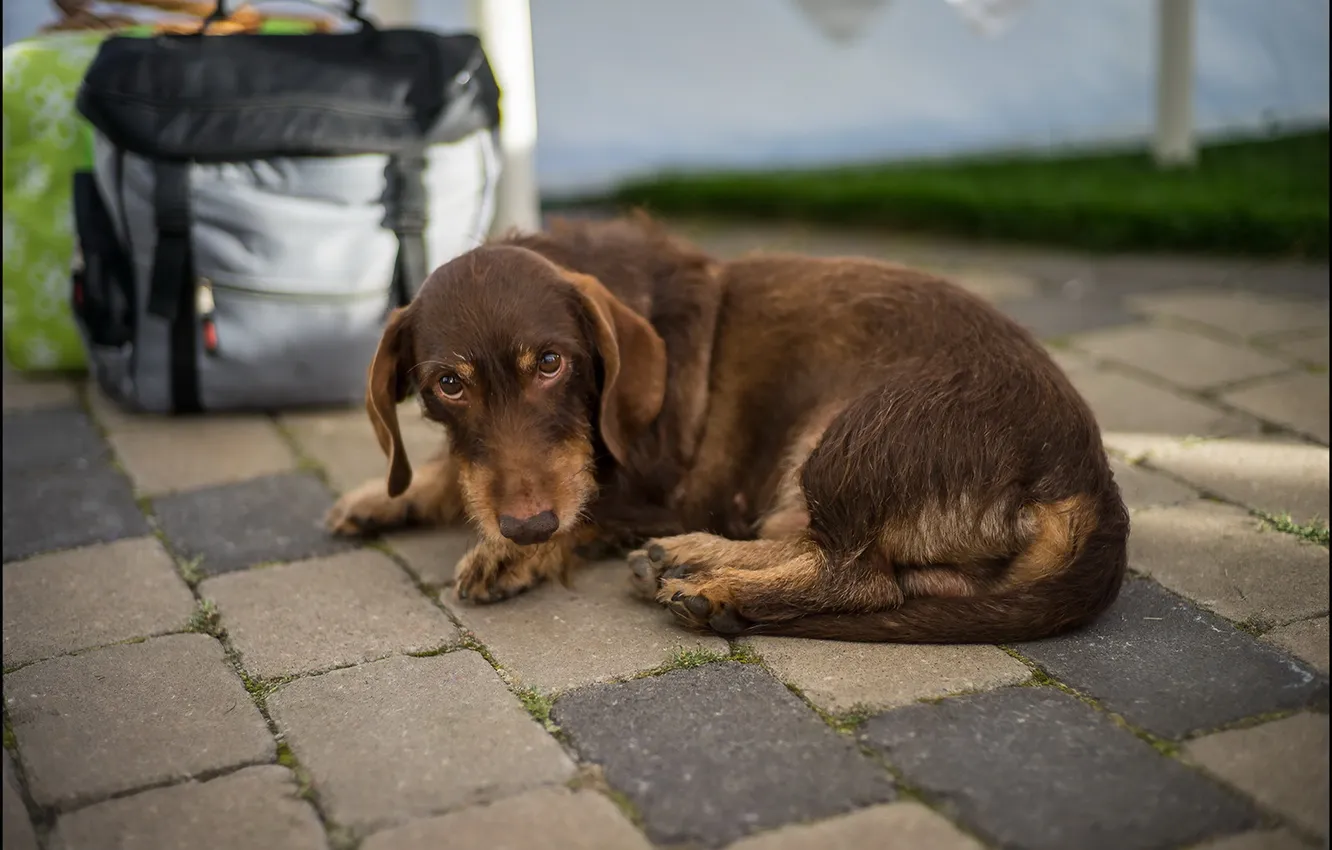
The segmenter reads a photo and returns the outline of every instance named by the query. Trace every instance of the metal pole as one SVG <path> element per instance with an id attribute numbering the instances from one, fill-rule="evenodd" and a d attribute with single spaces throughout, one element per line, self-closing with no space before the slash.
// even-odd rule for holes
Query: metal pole
<path id="1" fill-rule="evenodd" d="M 535 165 L 535 151 L 537 136 L 537 117 L 530 9 L 528 0 L 471 0 L 471 13 L 501 91 L 501 115 L 500 141 L 504 170 L 497 188 L 495 231 L 502 231 L 511 228 L 534 232 L 540 228 L 540 208 Z"/>
<path id="2" fill-rule="evenodd" d="M 1187 166 L 1195 163 L 1197 155 L 1193 124 L 1194 38 L 1195 0 L 1158 0 L 1158 11 L 1156 101 L 1156 124 L 1153 151 L 1157 164 L 1162 167 Z"/>

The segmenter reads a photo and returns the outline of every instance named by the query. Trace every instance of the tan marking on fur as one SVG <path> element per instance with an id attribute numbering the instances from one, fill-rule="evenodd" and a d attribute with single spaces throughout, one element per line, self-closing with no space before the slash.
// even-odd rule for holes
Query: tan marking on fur
<path id="1" fill-rule="evenodd" d="M 905 597 L 965 597 L 979 595 L 983 590 L 982 583 L 973 579 L 957 569 L 946 567 L 911 567 L 898 570 L 897 577 Z"/>
<path id="2" fill-rule="evenodd" d="M 1004 558 L 1021 548 L 1026 536 L 1004 516 L 1001 502 L 984 506 L 966 493 L 946 505 L 934 500 L 923 501 L 917 513 L 908 520 L 888 523 L 879 537 L 885 554 L 894 562 L 917 565 L 967 565 Z"/>
<path id="3" fill-rule="evenodd" d="M 467 382 L 472 381 L 475 377 L 475 369 L 473 365 L 465 361 L 461 361 L 455 365 L 454 370 L 460 378 Z"/>
<path id="4" fill-rule="evenodd" d="M 523 592 L 551 579 L 567 584 L 569 571 L 573 564 L 571 536 L 560 535 L 542 544 L 520 546 L 504 539 L 483 539 L 459 561 L 455 573 L 455 593 L 470 602 L 483 604 L 500 601 Z"/>
<path id="5" fill-rule="evenodd" d="M 1006 584 L 1011 587 L 1035 583 L 1064 571 L 1072 564 L 1087 536 L 1095 529 L 1097 521 L 1096 504 L 1089 495 L 1077 495 L 1056 502 L 1032 505 L 1026 511 L 1023 524 L 1031 529 L 1028 545 L 1012 562 L 1007 573 Z"/>
<path id="6" fill-rule="evenodd" d="M 540 463 L 541 477 L 523 476 L 523 469 L 537 466 L 527 458 L 519 457 L 510 460 L 519 468 L 498 470 L 485 466 L 462 462 L 458 474 L 463 502 L 468 516 L 484 536 L 495 541 L 508 541 L 500 534 L 497 517 L 504 506 L 495 503 L 492 495 L 497 474 L 530 478 L 533 492 L 526 493 L 526 501 L 538 502 L 554 511 L 559 521 L 561 533 L 572 531 L 581 522 L 583 510 L 597 493 L 591 445 L 586 439 L 575 438 L 563 443 Z"/>
<path id="7" fill-rule="evenodd" d="M 331 532 L 339 535 L 354 536 L 369 530 L 383 530 L 403 525 L 410 521 L 428 524 L 446 524 L 459 521 L 463 515 L 463 503 L 457 467 L 447 452 L 442 452 L 416 469 L 411 485 L 399 497 L 389 497 L 383 477 L 372 479 L 343 495 L 326 514 L 324 524 Z"/>
<path id="8" fill-rule="evenodd" d="M 535 371 L 537 364 L 536 356 L 532 351 L 524 349 L 520 351 L 516 359 L 516 365 L 519 372 L 524 374 Z"/>
<path id="9" fill-rule="evenodd" d="M 781 475 L 772 506 L 758 524 L 757 533 L 760 538 L 771 539 L 796 536 L 808 528 L 809 517 L 801 480 L 801 472 L 808 458 L 817 447 L 829 425 L 846 408 L 846 401 L 841 401 L 822 409 L 813 415 L 792 441 L 781 466 Z"/>

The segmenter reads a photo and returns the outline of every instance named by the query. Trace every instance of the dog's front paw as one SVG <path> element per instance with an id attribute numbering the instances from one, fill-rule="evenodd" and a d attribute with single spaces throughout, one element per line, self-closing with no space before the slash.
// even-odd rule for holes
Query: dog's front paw
<path id="1" fill-rule="evenodd" d="M 341 497 L 326 514 L 323 524 L 331 533 L 344 536 L 355 536 L 372 534 L 408 525 L 414 520 L 412 501 L 403 497 L 393 498 L 388 495 L 384 481 L 376 479 L 368 482 Z"/>
<path id="2" fill-rule="evenodd" d="M 521 546 L 483 541 L 467 553 L 458 563 L 455 575 L 455 593 L 460 600 L 481 604 L 498 602 L 520 594 L 542 583 L 548 578 L 562 576 L 565 567 L 563 547 L 551 544 Z"/>
<path id="3" fill-rule="evenodd" d="M 754 625 L 739 612 L 724 576 L 725 570 L 716 569 L 689 557 L 689 545 L 674 546 L 670 538 L 659 541 L 652 541 L 643 549 L 631 553 L 628 560 L 635 585 L 640 594 L 661 603 L 682 623 L 693 628 L 711 630 L 720 634 L 740 634 Z"/>

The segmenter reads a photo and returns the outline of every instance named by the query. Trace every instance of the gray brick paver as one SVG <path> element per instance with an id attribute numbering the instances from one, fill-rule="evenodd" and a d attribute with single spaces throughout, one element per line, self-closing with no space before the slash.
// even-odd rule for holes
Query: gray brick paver
<path id="1" fill-rule="evenodd" d="M 362 843 L 360 850 L 436 850 L 445 846 L 451 850 L 531 850 L 539 845 L 542 850 L 651 850 L 651 846 L 608 798 L 594 792 L 574 792 L 559 787 L 539 789 L 484 805 L 474 806 L 439 817 L 417 820 L 400 827 L 373 834 Z"/>
<path id="2" fill-rule="evenodd" d="M 1281 648 L 1304 661 L 1327 677 L 1330 671 L 1329 652 L 1329 619 L 1327 615 L 1276 628 L 1264 634 L 1261 640 Z"/>
<path id="3" fill-rule="evenodd" d="M 78 405 L 78 395 L 74 382 L 63 377 L 26 375 L 11 370 L 6 366 L 3 372 L 3 395 L 2 408 L 4 412 L 31 410 L 52 407 L 72 407 Z"/>
<path id="4" fill-rule="evenodd" d="M 800 688 L 806 698 L 827 711 L 844 712 L 854 708 L 884 709 L 964 691 L 980 690 L 1020 683 L 1032 677 L 1030 668 L 993 645 L 930 645 L 851 643 L 790 638 L 756 638 L 747 641 L 780 680 Z"/>
<path id="5" fill-rule="evenodd" d="M 384 541 L 406 564 L 419 581 L 426 585 L 437 588 L 453 584 L 457 563 L 477 542 L 478 536 L 469 526 L 461 525 L 445 528 L 416 528 L 392 532 L 384 536 Z"/>
<path id="6" fill-rule="evenodd" d="M 199 569 L 208 576 L 243 569 L 264 562 L 297 560 L 351 550 L 352 542 L 329 535 L 322 525 L 322 518 L 333 502 L 333 496 L 319 480 L 308 474 L 284 474 L 166 496 L 154 501 L 154 509 L 173 549 L 186 558 L 202 557 Z"/>
<path id="7" fill-rule="evenodd" d="M 1229 384 L 1242 380 L 1274 375 L 1291 370 L 1290 363 L 1242 345 L 1220 342 L 1206 336 L 1172 328 L 1138 325 L 1078 335 L 1070 339 L 1070 344 L 1081 351 L 1152 374 L 1181 387 L 1197 390 Z"/>
<path id="8" fill-rule="evenodd" d="M 39 805 L 65 809 L 118 793 L 232 767 L 273 760 L 276 748 L 264 720 L 224 656 L 221 645 L 211 637 L 185 633 L 39 662 L 7 675 L 4 680 L 6 708 L 13 727 L 32 796 Z"/>
<path id="9" fill-rule="evenodd" d="M 1323 837 L 1328 835 L 1329 809 L 1329 717 L 1325 714 L 1301 714 L 1252 727 L 1221 732 L 1191 741 L 1184 748 L 1185 758 L 1291 820 L 1305 830 Z"/>
<path id="10" fill-rule="evenodd" d="M 831 730 L 802 702 L 758 665 L 724 662 L 616 684 L 595 686 L 572 692 L 556 700 L 553 717 L 585 760 L 603 765 L 607 781 L 636 804 L 649 837 L 661 845 L 691 843 L 716 848 L 750 833 L 791 823 L 827 817 L 893 799 L 895 792 L 887 772 L 856 750 L 851 741 Z"/>
<path id="11" fill-rule="evenodd" d="M 1180 846 L 1258 825 L 1258 813 L 1239 796 L 1160 753 L 1078 699 L 1052 688 L 1009 688 L 907 707 L 869 719 L 862 728 L 862 740 L 877 750 L 929 799 L 999 846 L 1041 850 L 1142 850 Z"/>
<path id="12" fill-rule="evenodd" d="M 1332 441 L 1329 432 L 1329 382 L 1327 373 L 1298 372 L 1245 386 L 1223 394 L 1221 398 L 1224 402 L 1268 421 L 1277 423 L 1326 444 Z"/>
<path id="13" fill-rule="evenodd" d="M 1198 323 L 1238 337 L 1247 338 L 1263 335 L 1294 332 L 1327 327 L 1327 302 L 1265 293 L 1241 291 L 1220 291 L 1213 289 L 1186 289 L 1128 297 L 1128 303 L 1133 309 L 1147 315 L 1164 316 Z"/>
<path id="14" fill-rule="evenodd" d="M 59 552 L 4 565 L 3 574 L 3 659 L 7 667 L 92 647 L 184 629 L 195 609 L 195 601 L 171 559 L 155 538 L 143 537 Z"/>
<path id="15" fill-rule="evenodd" d="M 153 419 L 109 434 L 109 441 L 139 492 L 153 496 L 235 482 L 259 476 L 286 472 L 295 468 L 295 457 L 271 421 L 264 417 L 221 417 L 182 421 Z"/>
<path id="16" fill-rule="evenodd" d="M 925 806 L 916 802 L 897 802 L 874 806 L 814 823 L 793 825 L 742 839 L 729 846 L 727 850 L 879 850 L 983 850 L 983 845 Z"/>
<path id="17" fill-rule="evenodd" d="M 287 850 L 327 850 L 329 845 L 322 826 L 311 804 L 297 797 L 297 782 L 290 770 L 274 764 L 250 767 L 204 782 L 191 781 L 101 803 L 59 817 L 49 840 L 49 850 L 180 850 L 260 850 L 264 848 Z"/>
<path id="18" fill-rule="evenodd" d="M 1329 607 L 1328 549 L 1264 526 L 1259 520 L 1240 508 L 1208 501 L 1195 502 L 1143 511 L 1134 515 L 1129 544 L 1129 565 L 1208 609 L 1236 621 L 1248 621 L 1270 627 L 1326 613 Z"/>
<path id="19" fill-rule="evenodd" d="M 1147 459 L 1151 466 L 1171 473 L 1211 493 L 1246 507 L 1275 515 L 1290 513 L 1300 523 L 1329 518 L 1329 450 L 1325 447 L 1286 440 L 1266 439 L 1221 439 L 1198 441 L 1163 441 L 1148 452 Z"/>
<path id="20" fill-rule="evenodd" d="M 568 689 L 657 668 L 680 648 L 728 652 L 728 643 L 719 637 L 691 632 L 679 628 L 663 610 L 632 595 L 627 568 L 622 561 L 589 565 L 574 572 L 570 589 L 553 582 L 498 605 L 477 606 L 458 602 L 449 590 L 441 594 L 442 599 L 519 683 L 546 691 Z"/>
<path id="21" fill-rule="evenodd" d="M 485 660 L 475 652 L 461 651 L 421 658 L 399 656 L 296 681 L 283 686 L 267 700 L 269 711 L 299 763 L 309 771 L 331 819 L 362 833 L 476 803 L 567 780 L 575 768 L 556 741 L 535 723 Z"/>
<path id="22" fill-rule="evenodd" d="M 1016 649 L 1051 673 L 1056 679 L 1101 702 L 1106 709 L 1120 714 L 1129 722 L 1163 737 L 1178 738 L 1193 732 L 1214 729 L 1252 716 L 1314 704 L 1327 698 L 1328 680 L 1279 650 L 1235 628 L 1222 619 L 1190 605 L 1148 580 L 1127 581 L 1116 603 L 1091 626 L 1058 637 L 1017 645 Z"/>
<path id="23" fill-rule="evenodd" d="M 1221 838 L 1188 848 L 1188 850 L 1314 850 L 1324 846 L 1314 842 L 1305 840 L 1295 833 L 1287 829 L 1266 829 L 1253 831 Z"/>
<path id="24" fill-rule="evenodd" d="M 424 652 L 440 648 L 458 637 L 457 627 L 416 588 L 398 566 L 382 553 L 372 550 L 357 550 L 332 556 L 220 576 L 200 583 L 199 595 L 216 603 L 221 622 L 248 673 L 263 678 L 302 674 L 381 658 L 393 653 Z"/>
<path id="25" fill-rule="evenodd" d="M 26 808 L 18 788 L 18 781 L 9 752 L 6 749 L 3 753 L 3 791 L 2 808 L 3 838 L 2 845 L 5 850 L 38 850 L 37 838 Z"/>

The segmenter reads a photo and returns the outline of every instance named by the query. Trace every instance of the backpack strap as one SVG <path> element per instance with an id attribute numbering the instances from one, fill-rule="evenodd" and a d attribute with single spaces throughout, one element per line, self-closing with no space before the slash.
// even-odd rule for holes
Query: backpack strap
<path id="1" fill-rule="evenodd" d="M 198 412 L 201 408 L 199 399 L 194 302 L 195 281 L 190 236 L 189 163 L 160 161 L 154 164 L 154 220 L 157 237 L 146 310 L 151 314 L 167 320 L 170 328 L 168 365 L 170 377 L 173 409 L 178 413 Z"/>
<path id="2" fill-rule="evenodd" d="M 424 176 L 427 163 L 423 147 L 416 147 L 403 153 L 391 156 L 387 167 L 386 224 L 396 235 L 399 245 L 394 275 L 395 306 L 405 306 L 412 299 L 428 273 L 424 232 L 428 219 Z"/>

